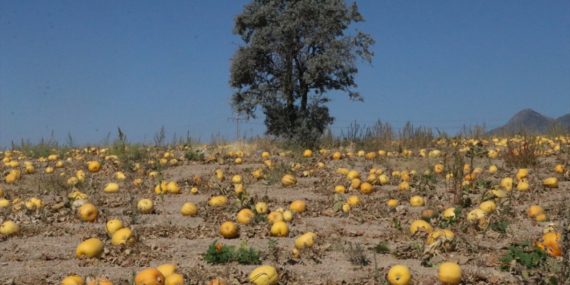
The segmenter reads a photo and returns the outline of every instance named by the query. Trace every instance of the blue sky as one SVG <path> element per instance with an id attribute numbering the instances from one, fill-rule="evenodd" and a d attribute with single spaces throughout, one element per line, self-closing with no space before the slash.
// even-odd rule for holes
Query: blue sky
<path id="1" fill-rule="evenodd" d="M 42 137 L 49 137 L 52 131 L 63 142 L 69 132 L 78 143 L 97 143 L 119 126 L 126 132 L 130 140 L 152 143 L 154 134 L 164 125 L 169 139 L 175 132 L 180 136 L 188 133 L 207 142 L 214 134 L 234 138 L 234 123 L 228 120 L 232 113 L 229 103 L 232 90 L 228 85 L 230 59 L 241 41 L 232 34 L 233 20 L 248 1 L 235 0 L 201 1 L 34 1 L 0 0 L 0 146 L 22 138 L 36 141 Z M 338 132 L 353 121 L 370 124 L 380 118 L 399 127 L 406 121 L 454 132 L 464 125 L 485 123 L 489 127 L 499 126 L 517 111 L 529 107 L 553 118 L 570 112 L 570 1 L 480 1 L 460 0 L 438 1 L 357 1 L 366 21 L 355 26 L 376 38 L 374 62 L 370 65 L 361 63 L 357 82 L 365 101 L 352 103 L 344 96 L 335 95 L 329 109 L 336 120 L 333 129 Z M 241 129 L 248 135 L 264 132 L 263 122 L 259 120 L 243 124 Z"/>

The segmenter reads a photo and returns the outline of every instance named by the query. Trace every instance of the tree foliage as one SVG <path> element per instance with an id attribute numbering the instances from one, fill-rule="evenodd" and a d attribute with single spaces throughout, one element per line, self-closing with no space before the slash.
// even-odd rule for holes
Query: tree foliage
<path id="1" fill-rule="evenodd" d="M 356 4 L 348 5 L 342 0 L 254 0 L 245 6 L 243 12 L 235 18 L 234 33 L 240 36 L 244 43 L 236 52 L 232 59 L 230 84 L 236 91 L 232 98 L 232 104 L 236 111 L 244 114 L 253 119 L 259 106 L 263 111 L 268 134 L 293 139 L 305 144 L 315 141 L 333 121 L 326 104 L 329 100 L 326 92 L 346 93 L 352 100 L 363 100 L 356 90 L 357 59 L 371 62 L 374 53 L 369 49 L 375 41 L 367 34 L 349 28 L 352 23 L 364 21 Z"/>

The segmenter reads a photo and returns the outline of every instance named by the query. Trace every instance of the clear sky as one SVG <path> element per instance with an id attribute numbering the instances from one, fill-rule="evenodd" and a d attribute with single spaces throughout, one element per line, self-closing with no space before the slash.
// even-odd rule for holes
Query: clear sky
<path id="1" fill-rule="evenodd" d="M 232 91 L 228 86 L 230 59 L 241 41 L 232 34 L 233 20 L 247 2 L 242 0 L 148 1 L 36 1 L 0 0 L 0 146 L 22 138 L 36 141 L 42 137 L 49 137 L 52 131 L 62 143 L 69 132 L 78 143 L 98 143 L 110 132 L 114 135 L 119 125 L 131 140 L 152 143 L 154 134 L 164 125 L 169 139 L 175 132 L 180 136 L 188 133 L 206 142 L 214 135 L 221 135 L 233 140 L 235 131 L 229 102 Z M 334 96 L 330 108 L 336 119 L 333 129 L 338 131 L 355 121 L 369 125 L 379 118 L 399 127 L 406 121 L 454 132 L 464 125 L 485 123 L 489 127 L 497 127 L 522 108 L 532 108 L 553 118 L 570 112 L 570 1 L 539 1 L 531 0 L 487 1 L 456 0 L 442 1 L 369 1 L 357 1 L 366 22 L 354 26 L 372 35 L 376 40 L 373 65 L 360 64 L 357 80 L 365 101 L 352 103 L 344 96 Z M 263 133 L 264 127 L 261 120 L 242 125 L 245 134 Z"/>

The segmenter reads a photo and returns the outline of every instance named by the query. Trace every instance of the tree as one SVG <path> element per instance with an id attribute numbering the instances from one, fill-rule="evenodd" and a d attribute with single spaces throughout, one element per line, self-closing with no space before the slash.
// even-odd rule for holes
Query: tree
<path id="1" fill-rule="evenodd" d="M 244 114 L 249 118 L 255 118 L 257 108 L 262 107 L 268 134 L 295 140 L 300 143 L 313 144 L 333 121 L 326 104 L 329 100 L 326 92 L 346 93 L 352 100 L 362 100 L 360 94 L 354 90 L 357 86 L 355 79 L 358 70 L 356 65 L 358 58 L 371 63 L 373 53 L 370 48 L 374 41 L 369 35 L 358 31 L 349 30 L 351 23 L 363 21 L 356 4 L 348 5 L 342 0 L 253 0 L 235 20 L 234 33 L 240 36 L 244 43 L 236 52 L 232 59 L 230 84 L 236 91 L 232 97 L 232 105 L 237 112 Z"/>

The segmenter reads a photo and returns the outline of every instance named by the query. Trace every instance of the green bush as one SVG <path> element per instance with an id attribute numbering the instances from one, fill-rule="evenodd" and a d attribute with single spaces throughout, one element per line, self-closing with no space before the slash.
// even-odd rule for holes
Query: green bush
<path id="1" fill-rule="evenodd" d="M 510 267 L 513 261 L 529 269 L 536 268 L 545 262 L 547 258 L 547 254 L 539 249 L 533 246 L 530 241 L 526 241 L 519 244 L 515 243 L 510 245 L 507 252 L 500 260 L 502 264 L 501 267 L 502 270 L 508 270 Z"/>
<path id="2" fill-rule="evenodd" d="M 204 154 L 203 152 L 191 149 L 185 153 L 185 158 L 190 161 L 203 161 L 204 159 Z"/>
<path id="3" fill-rule="evenodd" d="M 235 261 L 241 264 L 249 265 L 254 264 L 261 264 L 260 256 L 259 251 L 251 247 L 247 246 L 247 244 L 243 243 L 237 248 L 219 243 L 215 240 L 208 248 L 204 255 L 204 259 L 207 263 L 212 264 L 222 264 L 229 263 Z"/>

